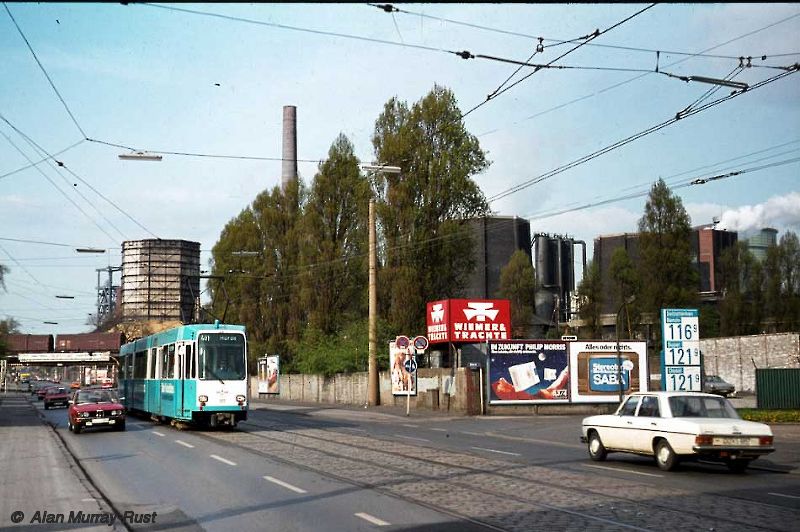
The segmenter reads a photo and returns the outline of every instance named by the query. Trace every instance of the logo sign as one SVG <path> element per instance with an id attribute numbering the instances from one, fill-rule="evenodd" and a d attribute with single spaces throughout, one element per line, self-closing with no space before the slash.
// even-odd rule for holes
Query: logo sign
<path id="1" fill-rule="evenodd" d="M 662 329 L 662 352 L 661 356 L 662 376 L 662 388 L 668 391 L 702 391 L 702 384 L 700 376 L 702 365 L 702 357 L 700 349 L 699 313 L 697 309 L 662 309 L 661 313 Z"/>
<path id="2" fill-rule="evenodd" d="M 414 358 L 408 358 L 404 363 L 404 368 L 408 373 L 412 374 L 416 372 L 417 370 L 417 364 Z"/>
<path id="3" fill-rule="evenodd" d="M 450 342 L 474 343 L 509 339 L 511 329 L 510 308 L 510 303 L 508 299 L 488 300 L 456 299 L 441 300 L 427 303 L 427 337 L 430 344 Z"/>

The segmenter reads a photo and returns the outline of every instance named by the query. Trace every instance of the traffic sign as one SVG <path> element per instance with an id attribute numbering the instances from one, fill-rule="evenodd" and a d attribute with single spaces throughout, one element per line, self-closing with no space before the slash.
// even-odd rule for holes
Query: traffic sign
<path id="1" fill-rule="evenodd" d="M 404 336 L 398 336 L 395 341 L 395 345 L 400 349 L 406 349 L 410 345 L 410 341 L 408 337 Z"/>
<path id="2" fill-rule="evenodd" d="M 413 346 L 418 350 L 424 351 L 428 347 L 429 343 L 428 339 L 424 336 L 421 335 L 414 338 L 413 342 Z"/>
<path id="3" fill-rule="evenodd" d="M 417 364 L 414 358 L 410 358 L 404 362 L 404 367 L 407 372 L 412 374 L 416 372 L 417 370 Z"/>

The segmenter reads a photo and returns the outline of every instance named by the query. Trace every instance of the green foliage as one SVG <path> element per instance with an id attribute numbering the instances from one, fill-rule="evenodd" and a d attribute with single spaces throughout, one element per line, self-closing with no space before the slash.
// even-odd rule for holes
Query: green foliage
<path id="1" fill-rule="evenodd" d="M 765 264 L 767 283 L 766 298 L 768 307 L 774 320 L 776 331 L 780 332 L 795 331 L 800 329 L 800 242 L 795 232 L 787 231 L 781 238 L 778 245 L 768 248 Z"/>
<path id="2" fill-rule="evenodd" d="M 578 296 L 581 302 L 579 310 L 579 317 L 587 325 L 579 331 L 580 338 L 591 339 L 597 339 L 601 338 L 602 328 L 600 321 L 600 316 L 602 312 L 603 300 L 602 278 L 599 267 L 594 261 L 587 264 L 587 269 L 578 287 Z"/>
<path id="3" fill-rule="evenodd" d="M 339 333 L 326 335 L 318 329 L 311 327 L 306 328 L 301 338 L 293 347 L 296 354 L 295 363 L 291 369 L 301 373 L 331 375 L 338 373 L 363 372 L 368 370 L 368 318 L 347 324 Z M 385 321 L 379 320 L 378 325 L 377 359 L 379 371 L 389 367 L 388 352 L 388 342 L 397 336 Z"/>
<path id="4" fill-rule="evenodd" d="M 476 137 L 466 131 L 453 92 L 436 85 L 431 92 L 412 106 L 393 98 L 385 106 L 376 123 L 372 139 L 377 159 L 384 164 L 401 167 L 402 173 L 398 175 L 376 172 L 372 179 L 381 231 L 384 264 L 381 276 L 381 295 L 382 313 L 401 330 L 414 330 L 423 326 L 424 313 L 418 312 L 425 301 L 459 295 L 475 265 L 471 229 L 465 221 L 488 213 L 488 205 L 483 194 L 471 177 L 489 165 Z"/>
<path id="5" fill-rule="evenodd" d="M 640 240 L 639 254 L 640 260 L 639 266 L 641 285 L 641 296 L 638 301 L 641 310 L 654 316 L 658 316 L 662 308 L 696 308 L 698 303 L 697 289 L 699 282 L 691 246 L 691 232 L 690 219 L 683 206 L 680 197 L 673 195 L 663 180 L 659 179 L 652 187 L 645 207 L 645 211 L 639 222 Z"/>
<path id="6" fill-rule="evenodd" d="M 308 325 L 326 335 L 337 331 L 344 319 L 364 316 L 367 311 L 367 275 L 369 182 L 361 174 L 352 143 L 341 133 L 329 150 L 328 159 L 320 165 L 310 189 L 303 216 L 301 255 L 301 302 L 308 311 Z"/>
<path id="7" fill-rule="evenodd" d="M 5 282 L 5 275 L 10 272 L 10 269 L 6 266 L 2 264 L 0 264 L 0 287 L 2 287 L 5 291 L 6 289 Z"/>
<path id="8" fill-rule="evenodd" d="M 641 288 L 638 271 L 628 255 L 626 248 L 620 247 L 613 252 L 609 268 L 609 274 L 614 286 L 613 292 L 616 307 L 624 306 L 624 317 L 627 333 L 627 338 L 633 338 L 633 325 L 639 321 L 639 314 L 637 310 L 636 299 L 630 302 L 631 298 L 639 298 Z M 620 335 L 624 334 L 620 323 Z"/>
<path id="9" fill-rule="evenodd" d="M 763 290 L 764 280 L 762 267 L 749 250 L 745 242 L 739 242 L 734 246 L 727 249 L 721 255 L 719 276 L 720 282 L 724 289 L 724 297 L 719 306 L 720 332 L 721 336 L 731 336 L 761 333 L 761 326 L 764 314 L 764 299 Z"/>
<path id="10" fill-rule="evenodd" d="M 18 334 L 20 331 L 20 323 L 12 317 L 8 317 L 0 321 L 0 357 L 4 357 L 7 353 L 5 337 L 10 334 Z"/>
<path id="11" fill-rule="evenodd" d="M 796 409 L 759 409 L 741 408 L 737 410 L 740 416 L 745 420 L 766 423 L 800 423 L 800 410 Z"/>
<path id="12" fill-rule="evenodd" d="M 500 276 L 500 291 L 499 296 L 510 300 L 512 323 L 512 338 L 529 338 L 528 330 L 533 320 L 534 312 L 534 296 L 535 284 L 534 269 L 529 255 L 521 250 L 517 250 L 511 257 L 507 265 L 502 268 Z"/>

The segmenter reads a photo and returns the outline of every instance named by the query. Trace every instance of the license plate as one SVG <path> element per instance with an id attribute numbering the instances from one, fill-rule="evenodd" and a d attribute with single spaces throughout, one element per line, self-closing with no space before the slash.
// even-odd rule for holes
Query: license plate
<path id="1" fill-rule="evenodd" d="M 92 420 L 91 423 L 96 424 L 102 424 L 107 423 L 110 421 L 106 418 L 98 418 Z"/>
<path id="2" fill-rule="evenodd" d="M 713 445 L 722 445 L 745 446 L 757 446 L 759 442 L 758 438 L 740 437 L 717 437 L 713 438 Z"/>

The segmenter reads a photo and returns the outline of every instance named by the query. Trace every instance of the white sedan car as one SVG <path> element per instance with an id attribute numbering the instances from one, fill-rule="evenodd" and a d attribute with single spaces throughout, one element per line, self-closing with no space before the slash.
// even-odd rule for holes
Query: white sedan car
<path id="1" fill-rule="evenodd" d="M 774 451 L 772 431 L 768 425 L 742 420 L 734 408 L 726 398 L 710 394 L 690 392 L 641 392 L 628 395 L 615 414 L 590 416 L 583 420 L 581 441 L 588 444 L 589 456 L 596 461 L 605 460 L 608 452 L 624 452 L 654 456 L 659 469 L 670 471 L 682 460 L 701 458 L 725 462 L 732 471 L 743 472 L 752 460 Z"/>

